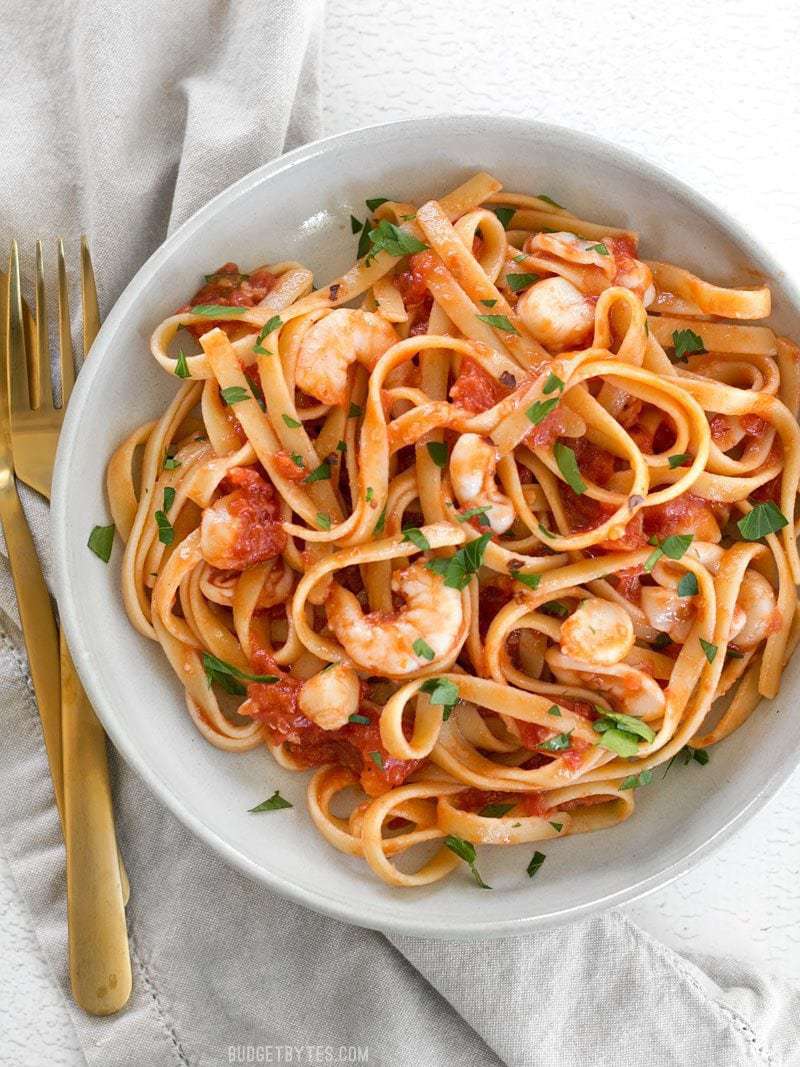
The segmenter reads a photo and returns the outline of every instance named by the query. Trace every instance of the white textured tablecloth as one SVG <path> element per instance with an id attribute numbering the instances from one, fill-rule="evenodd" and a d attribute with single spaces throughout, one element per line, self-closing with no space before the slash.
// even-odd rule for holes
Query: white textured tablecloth
<path id="1" fill-rule="evenodd" d="M 800 237 L 795 175 L 800 155 L 796 45 L 800 16 L 794 1 L 660 4 L 646 1 L 592 5 L 576 0 L 507 3 L 502 9 L 469 0 L 454 5 L 434 0 L 340 0 L 329 10 L 323 48 L 323 110 L 325 133 L 395 117 L 452 110 L 492 111 L 536 117 L 597 133 L 639 151 L 679 175 L 762 233 L 772 249 L 791 266 Z M 696 953 L 726 953 L 796 979 L 800 977 L 800 862 L 798 790 L 791 785 L 757 819 L 709 862 L 675 885 L 625 911 L 669 944 Z M 69 1017 L 5 862 L 0 860 L 0 1064 L 83 1063 Z M 503 992 L 525 972 L 524 942 L 509 943 L 503 967 L 489 948 L 471 951 L 463 987 L 483 982 L 497 1010 L 496 1026 L 489 1029 L 468 994 L 460 1003 L 453 990 L 450 953 L 445 947 L 415 941 L 400 946 L 428 984 L 423 1007 L 441 1014 L 441 1042 L 430 1044 L 430 1065 L 455 1062 L 458 1012 L 483 1035 L 472 1047 L 473 1062 L 539 1063 L 534 1012 L 520 1017 Z M 752 1042 L 729 1008 L 714 1008 L 717 992 L 694 967 L 676 969 L 675 956 L 637 935 L 636 950 L 655 982 L 678 986 L 704 1025 L 719 1025 L 718 1063 L 800 1063 L 800 1054 L 765 1046 L 782 1000 L 762 1001 Z M 71 61 L 65 22 L 75 18 L 73 5 L 63 5 L 65 23 L 47 21 L 45 4 L 24 11 L 28 33 L 41 33 L 50 43 L 50 86 Z M 746 965 L 721 967 L 718 960 L 708 965 L 721 985 L 743 987 L 729 999 L 747 1020 L 762 989 Z M 209 69 L 250 59 L 270 63 L 272 41 L 253 32 L 246 48 L 223 36 L 208 59 Z M 182 19 L 192 46 L 199 47 L 195 22 L 205 23 L 205 4 L 170 4 L 173 19 Z M 407 995 L 403 1012 L 418 1008 L 399 956 L 389 954 L 384 969 Z M 266 141 L 246 163 L 231 158 L 231 178 L 268 157 L 279 145 Z M 647 1062 L 627 1043 L 618 1058 L 585 1060 L 591 1064 Z M 144 50 L 156 26 L 141 17 L 130 29 Z M 180 76 L 180 48 L 163 70 L 164 85 Z M 47 100 L 48 70 L 42 69 L 38 106 L 58 107 L 57 99 Z M 41 157 L 50 167 L 63 163 L 63 146 L 55 146 Z M 403 1062 L 375 1043 L 370 1062 Z M 328 1037 L 312 1030 L 283 1034 L 285 1040 Z M 683 1048 L 670 1062 L 683 1065 L 701 1062 Z M 212 6 L 210 25 L 224 26 L 222 4 Z M 182 210 L 200 195 L 202 179 L 182 199 Z M 103 79 L 90 78 L 77 91 L 96 92 Z M 38 205 L 42 228 L 50 228 L 46 201 Z M 93 144 L 108 151 L 109 137 L 97 130 Z M 346 951 L 350 943 L 339 925 L 335 944 Z M 610 1014 L 591 1020 L 597 1030 L 609 1025 Z M 195 158 L 184 171 L 189 179 L 202 160 Z M 130 163 L 124 174 L 135 187 L 136 174 Z M 311 916 L 309 928 L 318 932 L 321 920 Z M 301 1005 L 303 1012 L 313 1016 L 314 1002 Z M 541 984 L 553 996 L 549 974 Z M 117 57 L 107 55 L 111 77 Z"/>

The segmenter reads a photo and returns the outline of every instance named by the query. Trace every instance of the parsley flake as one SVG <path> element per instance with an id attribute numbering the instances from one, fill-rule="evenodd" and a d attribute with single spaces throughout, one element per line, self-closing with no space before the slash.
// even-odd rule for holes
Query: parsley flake
<path id="1" fill-rule="evenodd" d="M 483 322 L 496 329 L 509 333 L 518 334 L 519 332 L 516 328 L 505 315 L 477 315 L 476 317 L 479 321 Z"/>
<path id="2" fill-rule="evenodd" d="M 744 540 L 755 541 L 779 530 L 788 525 L 788 520 L 783 514 L 774 501 L 768 500 L 756 506 L 738 521 L 737 526 Z"/>
<path id="3" fill-rule="evenodd" d="M 271 797 L 254 807 L 247 810 L 251 813 L 255 813 L 293 808 L 291 803 L 281 796 L 280 792 L 276 790 Z"/>
<path id="4" fill-rule="evenodd" d="M 558 468 L 566 482 L 577 495 L 581 495 L 585 492 L 587 487 L 582 478 L 579 470 L 574 450 L 560 442 L 556 442 L 554 449 L 554 454 Z"/>
<path id="5" fill-rule="evenodd" d="M 525 412 L 527 418 L 533 425 L 537 425 L 541 423 L 547 415 L 551 413 L 557 405 L 559 401 L 558 397 L 554 397 L 545 401 L 536 401 Z"/>
<path id="6" fill-rule="evenodd" d="M 702 337 L 689 328 L 686 329 L 673 331 L 672 338 L 674 349 L 674 362 L 688 362 L 688 355 L 703 353 L 706 351 Z"/>
<path id="7" fill-rule="evenodd" d="M 113 546 L 115 527 L 113 523 L 108 526 L 95 526 L 91 532 L 87 544 L 92 552 L 105 563 L 109 561 Z"/>
<path id="8" fill-rule="evenodd" d="M 476 855 L 474 844 L 454 835 L 449 835 L 444 838 L 444 845 L 453 852 L 460 858 L 467 863 L 476 882 L 481 888 L 490 889 L 491 887 L 484 882 L 479 873 L 475 865 Z"/>
<path id="9" fill-rule="evenodd" d="M 442 468 L 446 465 L 448 457 L 448 449 L 446 444 L 442 442 L 432 441 L 427 443 L 426 448 L 431 459 L 438 467 Z"/>

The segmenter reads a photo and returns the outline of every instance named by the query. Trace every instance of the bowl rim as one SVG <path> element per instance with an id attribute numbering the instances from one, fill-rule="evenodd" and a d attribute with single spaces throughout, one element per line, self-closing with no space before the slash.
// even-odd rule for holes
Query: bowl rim
<path id="1" fill-rule="evenodd" d="M 424 906 L 412 917 L 387 917 L 382 906 L 358 904 L 357 915 L 347 903 L 271 873 L 209 827 L 185 806 L 178 792 L 147 763 L 119 725 L 100 678 L 90 668 L 88 648 L 79 626 L 75 580 L 69 573 L 66 512 L 75 437 L 108 341 L 134 306 L 140 290 L 157 271 L 173 247 L 200 230 L 219 209 L 278 174 L 311 159 L 388 132 L 399 138 L 404 134 L 434 133 L 438 127 L 467 130 L 477 124 L 492 124 L 518 134 L 536 135 L 603 159 L 666 187 L 697 209 L 736 243 L 747 247 L 749 260 L 782 286 L 794 311 L 800 316 L 800 290 L 783 265 L 743 225 L 681 179 L 634 152 L 595 135 L 532 119 L 481 113 L 442 114 L 377 123 L 316 139 L 256 168 L 214 196 L 164 239 L 130 279 L 103 323 L 94 345 L 100 352 L 79 374 L 62 426 L 53 477 L 51 530 L 57 602 L 73 660 L 86 692 L 115 748 L 161 802 L 193 833 L 232 866 L 286 898 L 338 920 L 396 934 L 442 938 L 492 938 L 529 933 L 534 930 L 573 921 L 634 900 L 666 887 L 712 854 L 761 809 L 789 779 L 800 761 L 800 751 L 788 750 L 738 811 L 688 852 L 640 880 L 582 904 L 517 918 L 462 921 L 444 928 L 440 922 L 426 922 Z"/>

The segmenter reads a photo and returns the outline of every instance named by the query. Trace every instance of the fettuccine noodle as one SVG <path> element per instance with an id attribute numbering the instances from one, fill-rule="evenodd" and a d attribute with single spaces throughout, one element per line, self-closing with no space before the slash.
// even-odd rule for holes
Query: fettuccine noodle
<path id="1" fill-rule="evenodd" d="M 367 221 L 351 219 L 359 258 L 343 276 L 315 290 L 311 270 L 288 260 L 243 273 L 229 262 L 152 334 L 152 354 L 179 385 L 168 410 L 124 440 L 108 466 L 108 490 L 115 527 L 127 542 L 122 569 L 123 599 L 134 628 L 159 643 L 183 687 L 189 715 L 209 743 L 235 752 L 266 745 L 282 768 L 315 770 L 307 791 L 310 816 L 327 841 L 397 887 L 427 885 L 466 862 L 480 885 L 474 845 L 524 845 L 613 827 L 632 815 L 636 790 L 651 781 L 653 768 L 680 755 L 698 760 L 753 714 L 761 697 L 774 697 L 798 635 L 795 505 L 800 468 L 798 347 L 757 321 L 771 314 L 768 288 L 724 288 L 669 263 L 639 259 L 637 233 L 576 217 L 546 197 L 508 193 L 488 174 L 478 174 L 437 202 L 368 201 Z M 260 809 L 288 806 L 277 790 Z M 534 875 L 545 856 L 536 851 L 527 869 Z M 399 857 L 428 842 L 427 854 Z"/>

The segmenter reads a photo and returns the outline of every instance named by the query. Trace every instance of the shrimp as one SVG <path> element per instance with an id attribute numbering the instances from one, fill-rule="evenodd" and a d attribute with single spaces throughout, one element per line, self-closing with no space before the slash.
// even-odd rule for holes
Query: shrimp
<path id="1" fill-rule="evenodd" d="M 583 239 L 569 232 L 546 233 L 542 232 L 529 237 L 523 249 L 529 253 L 543 252 L 568 262 L 597 267 L 608 277 L 610 282 L 613 278 L 617 268 L 614 259 L 609 253 L 605 245 L 600 242 Z M 605 253 L 598 250 L 602 248 L 606 249 Z"/>
<path id="2" fill-rule="evenodd" d="M 546 654 L 546 660 L 555 677 L 565 685 L 579 685 L 606 694 L 612 698 L 618 710 L 635 717 L 650 719 L 663 714 L 666 705 L 664 693 L 656 681 L 643 671 L 624 663 L 619 663 L 609 666 L 592 665 L 566 656 L 551 648 Z"/>
<path id="3" fill-rule="evenodd" d="M 629 653 L 634 643 L 634 628 L 629 614 L 619 605 L 600 598 L 591 597 L 580 602 L 575 611 L 562 624 L 560 634 L 560 644 L 563 654 L 573 659 L 595 665 L 608 666 L 618 663 Z"/>
<path id="4" fill-rule="evenodd" d="M 298 706 L 301 712 L 323 730 L 336 730 L 346 725 L 350 716 L 358 711 L 361 693 L 361 685 L 358 676 L 352 667 L 342 664 L 334 664 L 304 682 L 298 696 Z"/>
<path id="5" fill-rule="evenodd" d="M 327 405 L 342 405 L 346 400 L 348 367 L 357 360 L 371 371 L 380 357 L 399 339 L 389 323 L 377 314 L 361 310 L 340 308 L 320 319 L 308 330 L 301 343 L 295 371 L 297 384 L 303 391 Z"/>
<path id="6" fill-rule="evenodd" d="M 674 589 L 654 587 L 643 587 L 641 591 L 641 604 L 642 610 L 650 626 L 659 631 L 668 633 L 673 642 L 683 643 L 689 634 L 695 613 L 691 597 L 680 597 Z"/>
<path id="7" fill-rule="evenodd" d="M 514 523 L 515 513 L 511 501 L 498 489 L 495 479 L 497 456 L 496 449 L 485 439 L 474 433 L 464 433 L 457 439 L 450 456 L 449 472 L 454 493 L 462 506 L 469 509 L 479 507 L 486 508 L 486 518 L 493 532 L 499 534 L 506 532 Z"/>
<path id="8" fill-rule="evenodd" d="M 732 637 L 738 649 L 751 650 L 780 626 L 781 619 L 776 606 L 775 592 L 766 578 L 757 571 L 747 570 L 744 576 L 737 600 L 737 607 L 745 618 L 743 624 Z"/>
<path id="9" fill-rule="evenodd" d="M 352 661 L 360 668 L 377 674 L 393 677 L 415 673 L 455 653 L 463 633 L 464 619 L 461 592 L 445 585 L 442 577 L 429 570 L 421 560 L 393 573 L 391 584 L 393 592 L 406 603 L 395 612 L 373 612 L 365 615 L 355 595 L 337 583 L 333 583 L 325 602 L 328 624 Z"/>
<path id="10" fill-rule="evenodd" d="M 287 543 L 287 535 L 278 518 L 278 506 L 273 488 L 255 471 L 249 468 L 232 468 L 226 476 L 226 481 L 238 487 L 220 498 L 203 511 L 200 533 L 200 545 L 201 553 L 206 562 L 219 570 L 240 571 L 281 554 Z"/>
<path id="11" fill-rule="evenodd" d="M 748 570 L 744 576 L 730 622 L 727 640 L 746 650 L 754 647 L 773 631 L 776 625 L 776 598 L 772 586 L 760 573 Z M 673 642 L 683 643 L 688 636 L 696 613 L 694 598 L 679 596 L 675 588 L 655 586 L 641 588 L 641 606 L 648 623 L 657 630 L 668 633 Z M 717 573 L 724 550 L 716 545 L 699 542 L 691 547 L 712 574 Z M 661 562 L 659 570 L 666 566 Z"/>
<path id="12" fill-rule="evenodd" d="M 558 353 L 578 346 L 589 338 L 594 324 L 594 303 L 583 295 L 572 283 L 561 277 L 550 277 L 535 283 L 520 298 L 516 306 L 517 313 L 533 336 L 552 353 Z"/>

